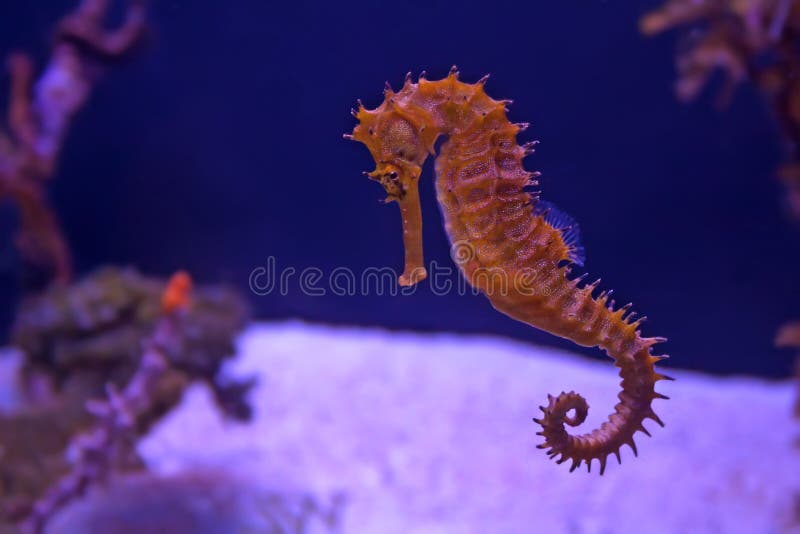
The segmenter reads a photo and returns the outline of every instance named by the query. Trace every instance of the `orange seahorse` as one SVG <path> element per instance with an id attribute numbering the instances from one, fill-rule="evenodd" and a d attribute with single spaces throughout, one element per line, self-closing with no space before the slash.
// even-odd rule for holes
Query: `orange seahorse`
<path id="1" fill-rule="evenodd" d="M 361 105 L 352 113 L 359 121 L 352 134 L 344 137 L 365 143 L 376 163 L 376 169 L 366 175 L 384 185 L 388 202 L 397 201 L 401 210 L 406 267 L 399 279 L 400 285 L 413 285 L 426 277 L 423 260 L 418 182 L 424 160 L 435 151 L 436 139 L 446 135 L 435 162 L 437 195 L 456 261 L 467 281 L 487 295 L 495 309 L 518 320 L 584 346 L 598 346 L 616 361 L 622 380 L 615 411 L 599 428 L 580 436 L 569 435 L 563 425 L 577 426 L 585 420 L 589 404 L 574 391 L 550 397 L 539 420 L 545 442 L 539 446 L 559 463 L 572 460 L 571 471 L 586 461 L 588 470 L 596 458 L 603 474 L 609 453 L 619 458 L 620 446 L 628 444 L 637 455 L 634 434 L 639 430 L 649 435 L 642 422 L 648 418 L 664 426 L 650 405 L 654 398 L 668 398 L 653 389 L 657 381 L 671 378 L 654 372 L 654 364 L 665 356 L 653 356 L 651 348 L 666 338 L 641 336 L 639 326 L 643 318 L 633 321 L 628 305 L 615 310 L 609 292 L 593 295 L 599 281 L 588 285 L 571 273 L 574 265 L 582 265 L 582 252 L 573 220 L 545 202 L 528 186 L 537 186 L 538 173 L 526 172 L 521 160 L 533 150 L 534 143 L 518 145 L 515 137 L 528 126 L 509 122 L 506 115 L 508 101 L 495 101 L 484 92 L 485 77 L 473 85 L 459 81 L 455 66 L 444 80 L 428 81 L 422 73 L 417 84 L 407 75 L 402 90 L 395 92 L 387 85 L 384 102 L 372 111 Z"/>

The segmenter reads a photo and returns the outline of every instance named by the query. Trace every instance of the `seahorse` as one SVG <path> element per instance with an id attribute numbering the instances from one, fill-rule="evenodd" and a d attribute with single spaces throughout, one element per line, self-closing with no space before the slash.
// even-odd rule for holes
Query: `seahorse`
<path id="1" fill-rule="evenodd" d="M 375 171 L 363 173 L 382 184 L 387 194 L 386 202 L 398 202 L 401 212 L 406 265 L 398 283 L 409 287 L 428 276 L 423 264 L 422 223 L 418 184 L 423 164 L 429 154 L 435 155 L 437 138 L 446 136 L 435 162 L 437 196 L 455 259 L 465 279 L 488 297 L 494 308 L 510 317 L 583 346 L 598 346 L 612 358 L 620 369 L 621 388 L 615 410 L 601 426 L 583 435 L 569 435 L 564 425 L 579 426 L 588 414 L 588 402 L 576 392 L 548 395 L 548 405 L 539 407 L 544 414 L 533 420 L 540 425 L 544 442 L 537 445 L 559 464 L 571 459 L 571 472 L 585 462 L 589 471 L 596 458 L 603 474 L 608 456 L 613 453 L 621 464 L 620 449 L 626 443 L 638 457 L 634 436 L 637 431 L 650 435 L 643 423 L 646 418 L 664 425 L 651 406 L 653 400 L 669 398 L 655 391 L 656 381 L 673 379 L 655 371 L 654 364 L 667 356 L 653 355 L 650 349 L 667 338 L 642 336 L 639 327 L 644 318 L 634 320 L 629 305 L 616 309 L 609 292 L 595 292 L 600 280 L 587 285 L 573 270 L 584 263 L 576 223 L 566 215 L 539 198 L 537 172 L 526 171 L 521 160 L 534 151 L 535 141 L 520 145 L 515 138 L 529 125 L 509 122 L 506 108 L 512 101 L 491 99 L 484 90 L 488 75 L 472 85 L 461 81 L 454 66 L 447 77 L 436 81 L 426 80 L 424 72 L 415 84 L 409 72 L 401 90 L 396 92 L 387 83 L 382 104 L 370 111 L 360 102 L 352 112 L 359 122 L 346 138 L 365 143 L 376 163 Z"/>

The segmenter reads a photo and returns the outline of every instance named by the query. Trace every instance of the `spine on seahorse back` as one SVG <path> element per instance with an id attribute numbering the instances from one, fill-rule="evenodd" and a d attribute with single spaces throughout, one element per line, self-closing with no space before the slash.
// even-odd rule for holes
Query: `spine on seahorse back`
<path id="1" fill-rule="evenodd" d="M 570 436 L 563 426 L 582 424 L 589 407 L 583 398 L 573 392 L 550 397 L 539 420 L 545 441 L 541 446 L 560 463 L 572 459 L 572 469 L 598 458 L 602 474 L 609 454 L 619 455 L 619 448 L 626 443 L 636 452 L 633 436 L 638 430 L 647 433 L 642 421 L 649 418 L 663 425 L 650 406 L 653 398 L 667 398 L 654 391 L 655 382 L 668 377 L 654 373 L 654 363 L 662 357 L 651 355 L 651 347 L 664 338 L 642 338 L 638 329 L 641 320 L 632 322 L 628 306 L 615 310 L 606 293 L 594 296 L 597 283 L 586 285 L 570 276 L 572 245 L 536 206 L 539 194 L 529 192 L 528 187 L 536 185 L 535 174 L 525 171 L 521 160 L 532 151 L 532 144 L 518 145 L 515 137 L 527 125 L 510 123 L 506 117 L 506 101 L 495 101 L 485 94 L 482 80 L 474 85 L 460 82 L 454 69 L 447 78 L 435 82 L 422 79 L 415 85 L 408 76 L 401 92 L 387 90 L 384 102 L 375 110 L 359 109 L 356 115 L 360 122 L 351 137 L 368 145 L 378 167 L 368 175 L 384 184 L 390 199 L 398 201 L 404 214 L 404 243 L 413 249 L 416 265 L 407 264 L 404 276 L 422 264 L 421 225 L 411 228 L 405 219 L 405 211 L 418 212 L 417 182 L 422 164 L 440 135 L 448 136 L 436 161 L 437 194 L 453 249 L 453 254 L 467 281 L 481 290 L 498 310 L 518 320 L 586 346 L 600 346 L 616 361 L 623 382 L 615 412 L 598 429 L 580 436 Z"/>

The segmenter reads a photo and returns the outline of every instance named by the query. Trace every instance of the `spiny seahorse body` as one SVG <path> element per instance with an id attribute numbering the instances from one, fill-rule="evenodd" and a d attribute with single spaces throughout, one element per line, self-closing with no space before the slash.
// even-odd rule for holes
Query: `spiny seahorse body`
<path id="1" fill-rule="evenodd" d="M 436 160 L 437 194 L 456 260 L 467 281 L 485 293 L 495 308 L 513 318 L 585 346 L 598 346 L 614 358 L 622 379 L 619 401 L 613 414 L 600 427 L 582 436 L 568 435 L 563 425 L 577 426 L 585 420 L 589 406 L 581 396 L 573 392 L 551 397 L 539 420 L 545 442 L 539 446 L 560 463 L 572 460 L 571 471 L 585 461 L 589 470 L 593 459 L 598 459 L 602 475 L 608 455 L 614 453 L 619 461 L 619 448 L 626 443 L 637 453 L 633 437 L 638 430 L 649 434 L 642 423 L 647 417 L 664 426 L 651 407 L 653 398 L 668 398 L 654 391 L 655 382 L 669 378 L 654 371 L 654 364 L 665 356 L 654 356 L 650 349 L 665 338 L 643 338 L 638 330 L 642 319 L 633 321 L 628 306 L 615 310 L 607 292 L 594 296 L 598 281 L 587 285 L 570 274 L 576 251 L 566 228 L 551 223 L 546 211 L 537 209 L 538 193 L 528 191 L 539 174 L 526 171 L 521 160 L 532 151 L 533 144 L 518 145 L 516 135 L 528 125 L 510 123 L 506 116 L 506 101 L 495 101 L 484 92 L 485 78 L 474 84 L 460 82 L 455 67 L 444 80 L 430 81 L 421 76 L 417 84 L 408 75 L 401 91 L 395 93 L 387 86 L 383 103 L 372 111 L 361 106 L 353 113 L 360 121 L 349 137 L 366 144 L 376 162 L 376 169 L 367 175 L 383 184 L 390 200 L 400 203 L 407 262 L 399 283 L 407 286 L 418 282 L 426 276 L 423 264 L 418 182 L 424 160 L 433 153 L 438 136 L 448 136 Z"/>

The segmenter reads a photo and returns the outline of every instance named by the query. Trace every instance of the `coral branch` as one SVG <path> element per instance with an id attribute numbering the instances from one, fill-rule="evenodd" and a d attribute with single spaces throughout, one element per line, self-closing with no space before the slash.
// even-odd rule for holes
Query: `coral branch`
<path id="1" fill-rule="evenodd" d="M 83 495 L 92 484 L 106 479 L 115 467 L 128 463 L 133 453 L 131 443 L 135 440 L 137 418 L 152 408 L 160 381 L 169 368 L 169 354 L 176 351 L 181 343 L 179 316 L 187 307 L 191 281 L 186 273 L 180 272 L 172 277 L 164 293 L 165 301 L 168 295 L 178 294 L 183 298 L 170 300 L 162 309 L 163 315 L 150 339 L 146 341 L 139 368 L 125 388 L 120 392 L 111 384 L 107 385 L 107 399 L 103 401 L 89 401 L 86 408 L 96 419 L 95 427 L 73 438 L 70 448 L 75 459 L 72 470 L 52 487 L 33 505 L 30 515 L 22 525 L 23 531 L 35 534 L 42 532 L 47 521 L 66 504 Z"/>
<path id="2" fill-rule="evenodd" d="M 153 334 L 165 313 L 176 313 L 174 340 L 163 354 L 168 357 L 168 365 L 149 395 L 149 405 L 137 410 L 131 442 L 138 440 L 165 414 L 178 403 L 189 384 L 200 381 L 212 388 L 219 406 L 227 416 L 241 421 L 250 418 L 251 409 L 246 397 L 255 380 L 240 380 L 224 375 L 224 364 L 235 352 L 233 340 L 247 320 L 247 307 L 238 294 L 222 286 L 198 286 L 194 291 L 188 274 L 178 273 L 168 282 L 158 278 L 145 277 L 130 269 L 104 268 L 67 287 L 54 286 L 39 294 L 27 296 L 19 309 L 12 335 L 13 342 L 24 354 L 19 378 L 21 389 L 27 397 L 24 410 L 0 415 L 0 532 L 6 532 L 7 522 L 15 523 L 27 517 L 33 504 L 73 468 L 64 452 L 73 437 L 96 424 L 96 419 L 84 407 L 97 405 L 93 401 L 137 382 L 142 366 L 142 347 L 151 347 Z M 116 471 L 143 466 L 135 464 L 114 465 Z"/>
<path id="3" fill-rule="evenodd" d="M 785 188 L 785 203 L 792 218 L 800 222 L 800 3 L 793 0 L 668 0 L 663 7 L 644 16 L 640 22 L 640 30 L 648 36 L 681 26 L 693 26 L 694 36 L 689 44 L 677 57 L 676 97 L 685 102 L 697 97 L 715 71 L 723 71 L 726 83 L 722 100 L 727 102 L 737 85 L 749 81 L 759 87 L 767 100 L 779 125 L 786 153 L 786 162 L 778 169 L 777 176 Z M 777 333 L 776 346 L 800 348 L 800 323 L 788 323 Z M 800 417 L 800 355 L 795 367 L 798 389 L 794 409 L 795 416 Z"/>
<path id="4" fill-rule="evenodd" d="M 56 286 L 22 300 L 11 335 L 12 343 L 24 352 L 22 374 L 25 384 L 50 383 L 58 395 L 70 395 L 83 401 L 103 393 L 103 385 L 110 381 L 120 386 L 126 384 L 138 367 L 138 346 L 150 336 L 162 308 L 172 309 L 185 304 L 191 305 L 182 318 L 183 332 L 181 349 L 170 355 L 172 386 L 163 392 L 161 406 L 142 424 L 146 426 L 177 402 L 186 384 L 198 380 L 208 383 L 226 414 L 240 420 L 248 420 L 249 408 L 245 398 L 252 383 L 226 380 L 222 371 L 225 362 L 235 351 L 233 340 L 246 323 L 248 315 L 247 305 L 236 292 L 223 286 L 198 286 L 191 294 L 191 302 L 186 302 L 192 285 L 187 275 L 177 275 L 170 287 L 161 279 L 143 276 L 134 270 L 105 267 L 66 287 Z"/>
<path id="5" fill-rule="evenodd" d="M 796 321 L 785 324 L 781 327 L 775 339 L 775 345 L 780 348 L 793 348 L 800 351 L 800 321 Z M 800 354 L 799 352 L 795 362 L 795 373 L 797 388 L 794 410 L 794 415 L 800 419 Z"/>
<path id="6" fill-rule="evenodd" d="M 768 100 L 782 132 L 788 160 L 779 170 L 778 175 L 786 190 L 786 202 L 791 216 L 800 221 L 800 107 L 800 3 L 793 0 L 668 0 L 663 7 L 644 16 L 640 22 L 640 30 L 648 36 L 683 26 L 692 28 L 686 37 L 686 45 L 677 56 L 676 96 L 683 101 L 694 100 L 708 83 L 713 73 L 722 71 L 725 81 L 720 99 L 721 104 L 727 103 L 737 86 L 748 81 L 758 86 Z"/>
<path id="7" fill-rule="evenodd" d="M 128 53 L 140 37 L 145 27 L 146 5 L 145 0 L 129 0 L 124 22 L 117 30 L 106 30 L 103 25 L 108 9 L 108 0 L 84 0 L 76 12 L 63 20 L 59 28 L 59 37 L 66 40 L 72 40 L 88 47 L 93 53 L 111 58 L 119 57 Z"/>
<path id="8" fill-rule="evenodd" d="M 109 60 L 121 57 L 133 49 L 145 28 L 145 3 L 141 0 L 129 0 L 124 23 L 117 30 L 105 30 L 104 23 L 109 8 L 107 0 L 85 0 L 59 24 L 50 60 L 38 79 L 34 82 L 34 68 L 29 58 L 22 54 L 12 54 L 7 61 L 11 82 L 8 110 L 8 132 L 0 130 L 0 199 L 8 199 L 19 207 L 21 229 L 16 241 L 22 257 L 59 283 L 66 283 L 71 277 L 71 261 L 66 243 L 57 220 L 46 200 L 42 184 L 54 174 L 62 145 L 74 116 L 87 101 L 93 84 L 92 67 L 95 58 Z"/>

